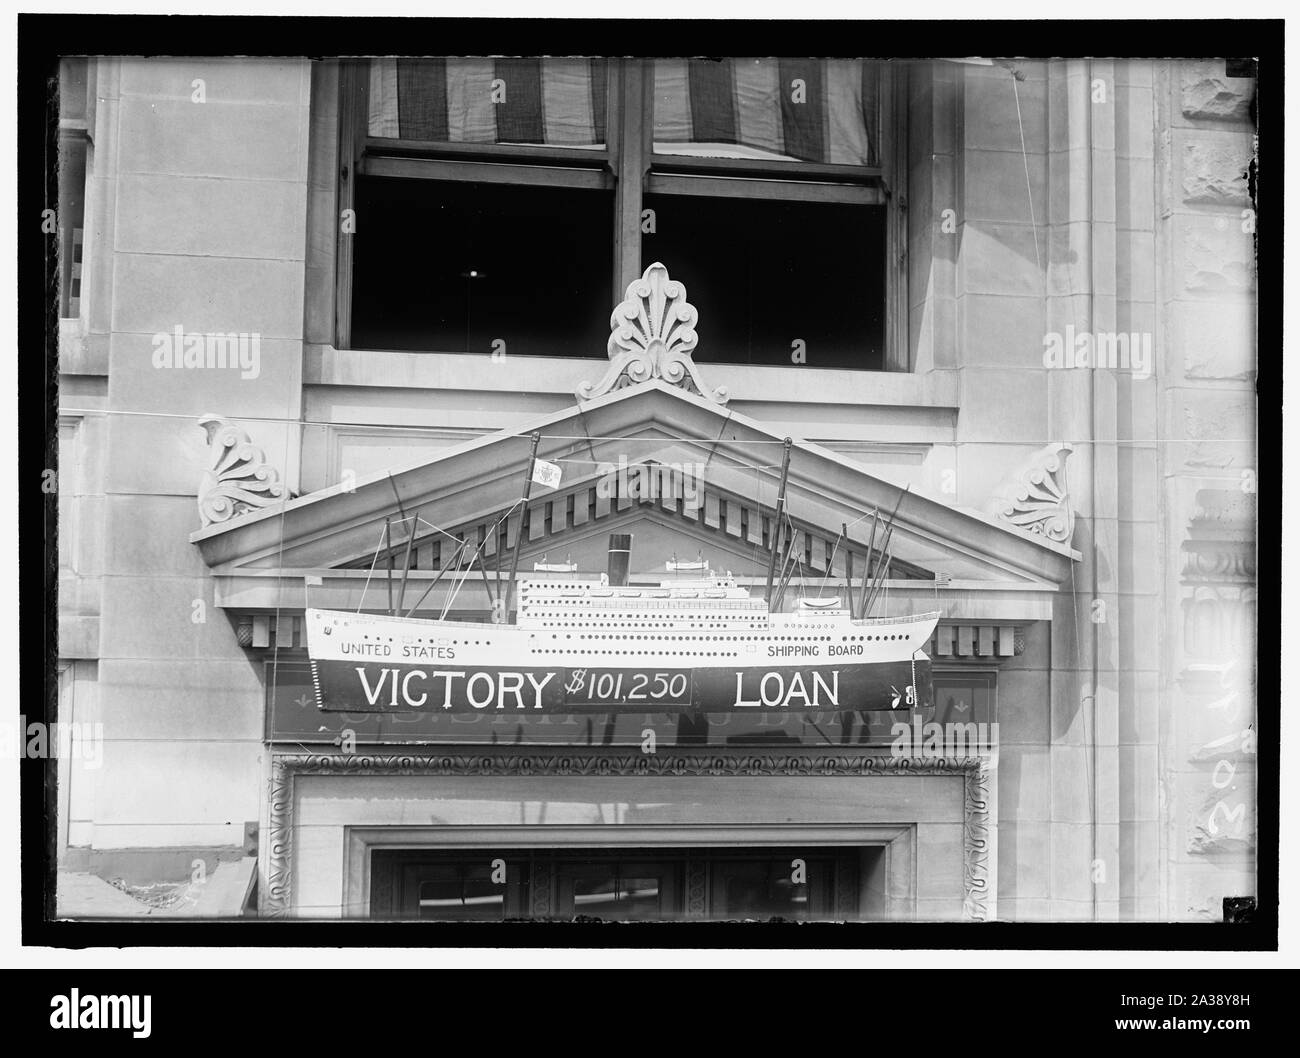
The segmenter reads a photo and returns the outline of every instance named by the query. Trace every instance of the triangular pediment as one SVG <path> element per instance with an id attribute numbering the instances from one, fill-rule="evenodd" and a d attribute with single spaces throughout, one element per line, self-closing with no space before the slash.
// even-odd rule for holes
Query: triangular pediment
<path id="1" fill-rule="evenodd" d="M 514 547 L 519 501 L 535 432 L 539 435 L 537 457 L 558 464 L 564 473 L 557 489 L 533 485 L 518 568 L 523 575 L 545 556 L 551 562 L 577 561 L 582 572 L 602 571 L 609 532 L 631 532 L 635 537 L 632 571 L 659 569 L 674 552 L 684 561 L 702 553 L 714 569 L 729 568 L 738 575 L 766 568 L 784 439 L 751 419 L 680 389 L 653 380 L 539 419 L 516 431 L 493 434 L 453 447 L 429 459 L 359 481 L 352 487 L 323 490 L 198 531 L 190 537 L 216 572 L 360 568 L 374 563 L 388 523 L 399 561 L 404 557 L 407 526 L 418 512 L 422 524 L 412 547 L 413 569 L 438 569 L 456 550 L 451 538 L 465 539 L 490 568 Z M 1067 579 L 1074 554 L 1067 546 L 1005 527 L 985 515 L 902 490 L 829 449 L 797 439 L 792 442 L 787 494 L 789 514 L 805 573 L 827 570 L 844 577 L 849 562 L 863 563 L 876 509 L 884 516 L 898 507 L 892 541 L 893 577 L 1056 586 Z M 660 482 L 658 496 L 628 495 L 616 481 L 623 472 Z M 674 491 L 666 482 L 684 473 L 690 482 Z M 492 529 L 503 525 L 507 536 L 494 543 Z"/>
<path id="2" fill-rule="evenodd" d="M 529 503 L 529 514 L 523 523 L 519 570 L 527 572 L 537 564 L 574 564 L 582 574 L 605 570 L 610 534 L 633 536 L 631 570 L 642 580 L 664 575 L 669 561 L 707 561 L 712 570 L 728 570 L 740 577 L 762 575 L 767 569 L 774 511 L 757 501 L 716 485 L 701 465 L 645 461 L 628 464 L 602 464 L 596 476 L 587 475 Z M 509 568 L 520 527 L 517 513 L 508 508 L 457 526 L 436 526 L 421 516 L 412 550 L 412 569 L 464 568 L 480 561 L 490 569 Z M 866 568 L 867 549 L 857 534 L 836 531 L 790 515 L 786 519 L 792 576 L 846 575 Z M 356 558 L 348 567 L 386 569 L 390 556 L 397 569 L 406 566 L 408 521 L 390 525 L 393 544 Z M 898 557 L 891 562 L 890 575 L 895 579 L 934 579 L 935 573 Z M 882 518 L 879 539 L 885 536 Z"/>

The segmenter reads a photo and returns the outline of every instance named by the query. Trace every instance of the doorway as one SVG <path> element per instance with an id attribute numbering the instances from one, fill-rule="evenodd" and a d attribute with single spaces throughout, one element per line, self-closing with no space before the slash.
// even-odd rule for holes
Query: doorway
<path id="1" fill-rule="evenodd" d="M 459 849 L 373 849 L 370 873 L 370 913 L 373 918 L 448 921 L 501 921 L 533 918 L 614 921 L 739 920 L 840 921 L 876 917 L 885 858 L 883 845 L 869 846 L 775 846 L 740 848 L 679 847 Z"/>

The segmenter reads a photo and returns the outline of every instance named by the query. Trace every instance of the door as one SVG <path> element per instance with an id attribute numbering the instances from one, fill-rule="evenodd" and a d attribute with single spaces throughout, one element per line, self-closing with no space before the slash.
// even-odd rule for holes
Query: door
<path id="1" fill-rule="evenodd" d="M 522 918 L 623 921 L 778 919 L 794 921 L 839 921 L 859 918 L 867 869 L 884 855 L 880 847 L 814 847 L 704 848 L 552 848 L 489 850 L 382 849 L 371 852 L 371 917 L 452 921 L 499 921 Z"/>
<path id="2" fill-rule="evenodd" d="M 470 855 L 464 852 L 441 853 L 377 850 L 372 859 L 372 915 L 376 917 L 430 919 L 444 921 L 500 921 L 524 916 L 528 871 L 518 858 L 492 853 Z"/>
<path id="3" fill-rule="evenodd" d="M 836 916 L 837 871 L 848 857 L 841 851 L 788 850 L 773 850 L 763 855 L 741 854 L 718 858 L 711 864 L 712 904 L 716 917 L 730 919 L 778 919 L 800 921 L 833 920 Z M 843 879 L 841 885 L 856 888 L 855 870 L 852 879 Z"/>
<path id="4" fill-rule="evenodd" d="M 681 890 L 686 857 L 666 851 L 662 854 L 639 859 L 628 857 L 616 852 L 556 856 L 554 913 L 561 918 L 595 918 L 608 921 L 642 921 L 669 920 L 684 917 L 685 909 Z"/>

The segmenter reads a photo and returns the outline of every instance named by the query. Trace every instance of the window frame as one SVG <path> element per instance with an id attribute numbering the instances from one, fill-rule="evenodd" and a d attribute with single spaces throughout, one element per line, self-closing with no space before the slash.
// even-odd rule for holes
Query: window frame
<path id="1" fill-rule="evenodd" d="M 875 205 L 886 207 L 884 371 L 909 371 L 906 196 L 901 190 L 906 172 L 906 73 L 894 64 L 882 64 L 877 104 L 878 166 L 866 167 L 834 164 L 701 157 L 653 152 L 653 59 L 607 59 L 606 142 L 603 148 L 561 147 L 542 145 L 417 141 L 368 136 L 369 60 L 352 59 L 340 61 L 338 112 L 338 179 L 336 183 L 336 217 L 355 207 L 356 178 L 370 176 L 611 190 L 615 212 L 611 306 L 621 300 L 626 287 L 642 275 L 641 218 L 644 196 L 653 194 Z M 352 349 L 353 242 L 339 224 L 335 227 L 334 344 L 337 349 Z"/>
<path id="2" fill-rule="evenodd" d="M 55 116 L 58 130 L 58 158 L 59 174 L 56 216 L 59 265 L 58 319 L 75 321 L 83 318 L 90 231 L 88 194 L 93 158 L 93 133 L 96 109 L 96 62 L 88 56 L 60 56 L 58 77 L 59 103 Z M 80 200 L 81 254 L 77 304 L 74 311 L 71 294 L 76 241 L 75 225 L 67 215 L 68 199 L 75 191 Z M 80 73 L 79 94 L 83 96 L 79 103 L 80 116 L 65 116 L 64 95 L 77 84 L 72 75 L 78 69 Z M 74 189 L 65 178 L 66 163 L 73 152 L 79 153 L 82 172 L 80 186 Z"/>
<path id="3" fill-rule="evenodd" d="M 998 744 L 998 728 L 999 668 L 988 665 L 983 658 L 972 658 L 973 665 L 956 661 L 946 657 L 943 662 L 932 663 L 932 685 L 935 699 L 933 707 L 934 715 L 938 716 L 938 688 L 942 682 L 954 683 L 959 682 L 971 685 L 982 685 L 988 693 L 988 717 L 989 731 L 994 740 L 981 746 L 986 750 L 994 750 Z"/>

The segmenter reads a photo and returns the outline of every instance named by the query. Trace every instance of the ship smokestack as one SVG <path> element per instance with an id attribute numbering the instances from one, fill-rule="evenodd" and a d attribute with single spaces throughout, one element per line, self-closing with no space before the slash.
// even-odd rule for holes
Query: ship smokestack
<path id="1" fill-rule="evenodd" d="M 626 586 L 628 582 L 630 556 L 633 534 L 611 534 L 609 538 L 607 566 L 608 581 L 611 586 Z"/>

